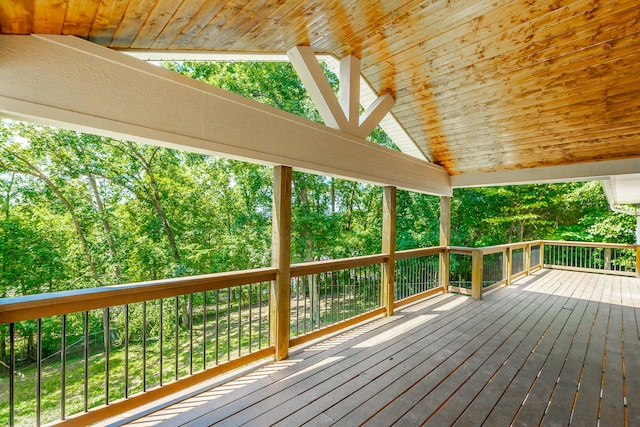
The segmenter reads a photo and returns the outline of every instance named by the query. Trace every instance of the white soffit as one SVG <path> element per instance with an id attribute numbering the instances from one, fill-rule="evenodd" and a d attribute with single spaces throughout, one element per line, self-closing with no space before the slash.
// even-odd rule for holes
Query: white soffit
<path id="1" fill-rule="evenodd" d="M 640 204 L 640 173 L 634 174 L 611 176 L 601 182 L 608 200 L 611 205 Z"/>
<path id="2" fill-rule="evenodd" d="M 287 54 L 259 53 L 230 53 L 190 51 L 169 51 L 135 50 L 126 49 L 121 52 L 146 61 L 192 61 L 215 62 L 290 62 Z M 423 160 L 431 161 L 431 159 L 421 151 L 392 113 L 388 113 L 380 122 L 380 126 L 402 152 L 413 157 Z M 374 102 L 378 96 L 365 78 L 360 76 L 360 104 L 366 108 Z M 340 60 L 332 55 L 318 53 L 317 58 L 320 62 L 325 62 L 330 69 L 338 76 Z"/>

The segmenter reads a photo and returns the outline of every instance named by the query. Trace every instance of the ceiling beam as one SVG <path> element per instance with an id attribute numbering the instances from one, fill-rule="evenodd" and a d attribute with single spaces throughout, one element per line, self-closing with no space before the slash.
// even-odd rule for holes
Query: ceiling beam
<path id="1" fill-rule="evenodd" d="M 363 139 L 310 121 L 175 73 L 126 55 L 71 36 L 32 36 L 1 35 L 0 43 L 0 115 L 50 125 L 189 151 L 223 156 L 262 164 L 290 166 L 299 170 L 436 195 L 451 195 L 449 176 L 442 167 L 369 142 Z"/>
<path id="2" fill-rule="evenodd" d="M 360 60 L 354 56 L 347 56 L 340 61 L 339 82 L 339 94 L 337 99 L 312 49 L 308 46 L 296 46 L 287 52 L 288 56 L 324 121 L 329 126 L 360 138 L 366 138 L 390 111 L 396 102 L 390 94 L 384 94 L 377 97 L 360 117 Z"/>

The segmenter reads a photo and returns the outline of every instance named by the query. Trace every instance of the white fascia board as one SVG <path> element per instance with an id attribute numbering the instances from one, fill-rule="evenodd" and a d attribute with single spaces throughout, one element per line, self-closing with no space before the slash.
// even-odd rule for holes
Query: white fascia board
<path id="1" fill-rule="evenodd" d="M 274 53 L 246 53 L 224 52 L 180 51 L 164 51 L 125 49 L 119 51 L 146 61 L 197 61 L 220 62 L 289 62 L 289 57 L 284 53 L 280 54 Z M 393 114 L 389 111 L 380 122 L 380 126 L 402 152 L 418 159 L 430 161 L 428 154 L 424 154 Z M 360 104 L 366 108 L 370 106 L 379 96 L 364 77 L 360 75 Z M 333 73 L 339 76 L 340 60 L 331 54 L 316 54 L 318 61 L 326 63 Z"/>
<path id="2" fill-rule="evenodd" d="M 436 195 L 451 195 L 449 176 L 442 167 L 372 143 L 178 74 L 126 55 L 72 36 L 46 35 L 0 35 L 0 115 L 24 120 L 190 151 L 216 155 L 270 165 L 287 165 L 299 170 Z"/>
<path id="3" fill-rule="evenodd" d="M 640 158 L 631 158 L 633 159 L 614 160 L 566 165 L 493 172 L 454 175 L 450 177 L 452 188 L 460 188 L 544 183 L 589 181 L 594 180 L 606 180 L 611 176 L 640 173 Z"/>

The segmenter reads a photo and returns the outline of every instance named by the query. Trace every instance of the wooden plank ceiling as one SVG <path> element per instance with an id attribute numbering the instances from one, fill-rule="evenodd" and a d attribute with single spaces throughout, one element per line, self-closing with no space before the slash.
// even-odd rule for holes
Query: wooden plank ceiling
<path id="1" fill-rule="evenodd" d="M 389 93 L 397 100 L 392 112 L 428 158 L 454 175 L 562 165 L 608 160 L 637 159 L 640 166 L 640 2 L 636 0 L 452 0 L 412 1 L 330 0 L 319 2 L 304 0 L 241 0 L 217 1 L 195 0 L 4 0 L 0 2 L 0 32 L 8 34 L 72 34 L 110 48 L 258 53 L 283 53 L 297 45 L 309 45 L 319 54 L 332 54 L 339 58 L 352 54 L 361 58 L 363 75 L 379 94 Z"/>

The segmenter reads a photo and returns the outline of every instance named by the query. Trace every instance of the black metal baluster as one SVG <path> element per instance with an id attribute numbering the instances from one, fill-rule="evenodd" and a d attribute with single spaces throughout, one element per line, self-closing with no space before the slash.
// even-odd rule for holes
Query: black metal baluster
<path id="1" fill-rule="evenodd" d="M 127 399 L 129 395 L 129 306 L 127 303 L 125 306 L 124 335 L 125 333 L 124 342 L 124 354 L 125 352 L 124 361 L 124 394 Z"/>
<path id="2" fill-rule="evenodd" d="M 193 376 L 193 317 L 193 294 L 189 294 L 188 302 L 189 306 L 189 337 L 190 341 L 189 348 L 189 374 Z"/>
<path id="3" fill-rule="evenodd" d="M 159 309 L 159 377 L 159 385 L 162 386 L 163 384 L 163 325 L 163 310 L 164 312 L 163 305 L 163 300 L 162 297 L 159 301 L 160 306 Z"/>
<path id="4" fill-rule="evenodd" d="M 66 416 L 65 412 L 66 392 L 66 330 L 67 318 L 66 314 L 62 315 L 61 324 L 61 366 L 61 399 L 60 403 L 61 411 L 61 420 L 65 420 Z"/>
<path id="5" fill-rule="evenodd" d="M 104 314 L 105 318 L 104 326 L 105 330 L 103 331 L 104 335 L 105 355 L 105 405 L 109 405 L 109 381 L 110 373 L 109 369 L 110 345 L 110 309 L 111 308 L 107 307 Z"/>
<path id="6" fill-rule="evenodd" d="M 143 378 L 142 383 L 143 387 L 143 391 L 146 391 L 147 381 L 146 369 L 147 365 L 146 337 L 147 327 L 147 318 L 146 301 L 143 301 L 142 326 L 142 349 L 143 353 L 142 358 L 142 376 Z"/>
<path id="7" fill-rule="evenodd" d="M 232 306 L 231 301 L 231 289 L 227 287 L 227 361 L 230 361 L 231 343 L 230 333 L 231 327 L 231 310 Z"/>
<path id="8" fill-rule="evenodd" d="M 84 323 L 83 327 L 84 345 L 84 411 L 87 412 L 88 410 L 89 393 L 88 382 L 88 374 L 89 346 L 89 328 L 88 311 L 84 311 Z"/>
<path id="9" fill-rule="evenodd" d="M 207 292 L 205 291 L 201 294 L 203 294 L 203 370 L 207 370 Z"/>
<path id="10" fill-rule="evenodd" d="M 42 322 L 39 317 L 37 320 L 37 329 L 36 333 L 37 337 L 36 347 L 37 345 L 36 364 L 36 425 L 39 427 L 41 423 L 41 386 L 42 364 L 41 365 L 42 357 Z"/>
<path id="11" fill-rule="evenodd" d="M 253 333 L 252 326 L 252 299 L 253 295 L 252 290 L 252 284 L 249 284 L 249 305 L 248 309 L 249 313 L 249 335 L 248 339 L 249 347 L 249 353 L 253 352 L 252 351 L 252 331 Z"/>
<path id="12" fill-rule="evenodd" d="M 9 368 L 9 412 L 10 410 L 9 419 L 9 423 L 11 427 L 15 425 L 15 358 L 15 324 L 10 322 L 9 327 L 10 353 Z"/>
<path id="13" fill-rule="evenodd" d="M 216 357 L 216 365 L 220 364 L 219 363 L 219 291 L 217 290 L 215 291 L 216 311 L 215 333 L 215 345 L 216 351 L 215 349 Z"/>
<path id="14" fill-rule="evenodd" d="M 174 355 L 174 372 L 175 380 L 178 380 L 179 376 L 179 320 L 180 322 L 179 315 L 179 298 L 177 295 L 175 298 L 175 332 Z"/>

